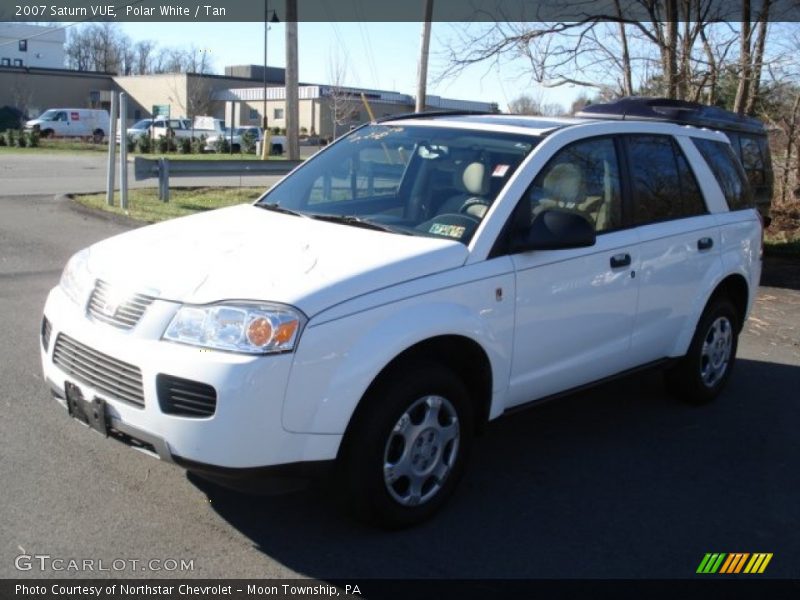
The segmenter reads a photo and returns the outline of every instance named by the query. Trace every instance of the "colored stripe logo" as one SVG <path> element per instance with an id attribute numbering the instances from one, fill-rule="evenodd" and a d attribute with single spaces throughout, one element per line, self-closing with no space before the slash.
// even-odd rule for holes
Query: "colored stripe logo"
<path id="1" fill-rule="evenodd" d="M 698 567 L 695 573 L 702 574 L 760 574 L 765 572 L 767 566 L 773 557 L 773 553 L 706 553 Z"/>

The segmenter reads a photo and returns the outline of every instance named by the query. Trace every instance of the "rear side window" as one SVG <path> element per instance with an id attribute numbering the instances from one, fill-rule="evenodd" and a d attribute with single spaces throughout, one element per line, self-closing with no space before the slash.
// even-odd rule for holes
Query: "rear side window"
<path id="1" fill-rule="evenodd" d="M 751 185 L 762 185 L 766 182 L 765 167 L 765 162 L 758 139 L 750 136 L 740 135 L 741 161 Z"/>
<path id="2" fill-rule="evenodd" d="M 743 170 L 735 154 L 729 144 L 708 139 L 692 138 L 693 142 L 709 166 L 722 190 L 730 210 L 741 210 L 755 207 L 753 199 Z"/>
<path id="3" fill-rule="evenodd" d="M 699 215 L 707 212 L 698 184 L 682 152 L 672 137 L 660 135 L 626 135 L 632 185 L 634 194 L 633 217 L 634 224 L 638 225 Z"/>

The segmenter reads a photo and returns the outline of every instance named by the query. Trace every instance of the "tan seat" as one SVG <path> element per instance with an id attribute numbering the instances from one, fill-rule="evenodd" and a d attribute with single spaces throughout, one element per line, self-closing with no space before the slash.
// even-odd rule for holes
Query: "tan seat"
<path id="1" fill-rule="evenodd" d="M 438 214 L 465 214 L 480 219 L 484 216 L 489 207 L 490 201 L 488 196 L 490 185 L 488 169 L 483 163 L 477 161 L 465 163 L 462 168 L 456 169 L 454 176 L 454 185 L 459 190 L 459 194 L 448 199 L 439 207 Z"/>
<path id="2" fill-rule="evenodd" d="M 578 209 L 578 205 L 585 200 L 585 191 L 582 172 L 580 168 L 571 163 L 562 163 L 553 167 L 544 178 L 543 185 L 545 192 L 545 198 L 553 202 L 560 208 L 573 209 Z"/>

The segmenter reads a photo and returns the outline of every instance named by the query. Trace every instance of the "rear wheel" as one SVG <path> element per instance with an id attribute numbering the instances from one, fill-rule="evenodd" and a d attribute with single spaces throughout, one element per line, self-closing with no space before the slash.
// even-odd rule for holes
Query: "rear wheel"
<path id="1" fill-rule="evenodd" d="M 669 391 L 683 400 L 696 404 L 710 402 L 721 392 L 728 380 L 734 364 L 737 350 L 740 318 L 733 304 L 725 297 L 718 297 L 710 302 L 700 320 L 687 354 L 678 364 L 666 373 L 666 380 Z"/>
<path id="2" fill-rule="evenodd" d="M 98 144 L 102 142 L 104 137 L 104 133 L 101 129 L 97 129 L 93 132 L 92 136 L 92 140 L 94 143 L 98 143 Z"/>
<path id="3" fill-rule="evenodd" d="M 430 517 L 442 507 L 455 488 L 462 474 L 471 443 L 473 430 L 473 412 L 468 392 L 459 377 L 442 366 L 418 364 L 394 373 L 374 388 L 364 400 L 366 404 L 348 434 L 341 466 L 344 475 L 348 505 L 356 517 L 392 528 L 414 525 Z"/>

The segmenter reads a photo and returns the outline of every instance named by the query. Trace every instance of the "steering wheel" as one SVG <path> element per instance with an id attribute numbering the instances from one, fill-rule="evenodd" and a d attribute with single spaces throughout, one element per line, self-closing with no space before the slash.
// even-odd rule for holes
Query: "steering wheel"
<path id="1" fill-rule="evenodd" d="M 459 210 L 459 213 L 462 214 L 479 219 L 483 217 L 490 207 L 490 203 L 486 199 L 479 197 L 472 197 L 466 200 Z"/>

